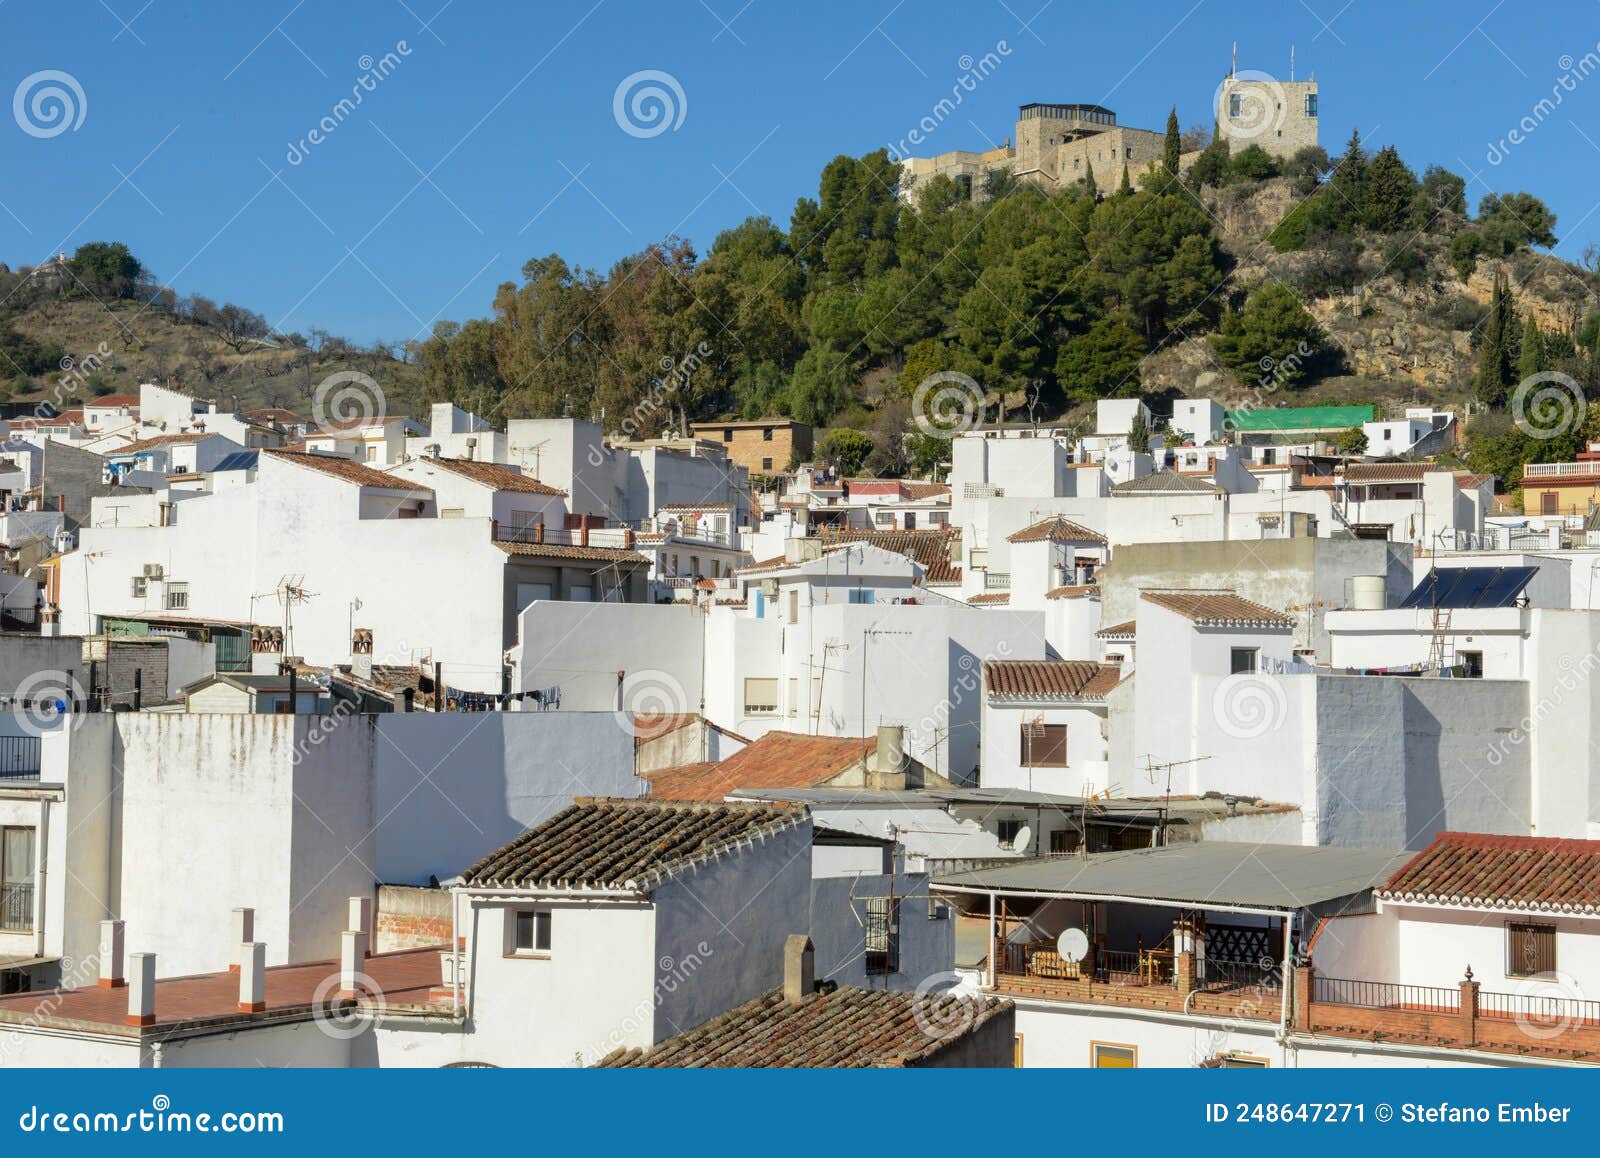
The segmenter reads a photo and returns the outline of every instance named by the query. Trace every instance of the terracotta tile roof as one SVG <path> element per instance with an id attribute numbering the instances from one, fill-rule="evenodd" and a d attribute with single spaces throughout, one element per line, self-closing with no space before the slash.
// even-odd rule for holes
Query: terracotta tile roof
<path id="1" fill-rule="evenodd" d="M 999 998 L 873 990 L 844 985 L 830 993 L 812 993 L 793 1005 L 785 1000 L 781 988 L 769 992 L 685 1032 L 665 1039 L 649 1049 L 619 1049 L 597 1063 L 604 1068 L 827 1068 L 914 1067 L 928 1064 L 944 1051 L 962 1047 L 966 1038 L 1012 1008 L 1011 1002 Z M 959 1033 L 929 1032 L 929 1027 L 965 1026 Z"/>
<path id="2" fill-rule="evenodd" d="M 524 557 L 561 559 L 580 561 L 611 562 L 621 564 L 648 566 L 651 561 L 644 555 L 631 549 L 529 542 L 497 541 L 493 544 L 510 555 Z"/>
<path id="3" fill-rule="evenodd" d="M 1023 698 L 1101 698 L 1121 680 L 1120 665 L 1096 663 L 1092 661 L 1012 660 L 986 660 L 982 669 L 985 689 L 990 695 Z"/>
<path id="4" fill-rule="evenodd" d="M 142 1032 L 166 1033 L 179 1026 L 208 1021 L 237 1022 L 241 1028 L 258 1018 L 278 1018 L 298 1011 L 311 1018 L 320 992 L 325 1001 L 330 979 L 337 979 L 340 967 L 338 960 L 297 963 L 270 967 L 265 972 L 266 1010 L 253 1014 L 239 1013 L 239 976 L 228 971 L 162 979 L 156 982 L 155 1024 Z M 128 989 L 95 987 L 41 991 L 0 998 L 0 1024 L 17 1023 L 76 1026 L 134 1036 L 141 1030 L 125 1026 L 128 1003 Z M 441 946 L 372 954 L 361 967 L 378 987 L 387 1006 L 424 1006 L 430 1003 L 430 990 L 442 984 Z M 51 1011 L 44 1019 L 39 1016 L 41 1008 Z"/>
<path id="5" fill-rule="evenodd" d="M 425 461 L 450 473 L 499 491 L 503 491 L 565 497 L 566 493 L 499 464 L 442 457 Z"/>
<path id="6" fill-rule="evenodd" d="M 1297 620 L 1292 616 L 1238 596 L 1230 591 L 1205 592 L 1199 591 L 1173 591 L 1159 592 L 1145 591 L 1140 594 L 1143 599 L 1172 611 L 1200 625 L 1294 626 Z"/>
<path id="7" fill-rule="evenodd" d="M 155 436 L 130 443 L 107 453 L 107 457 L 117 457 L 169 445 L 194 443 L 208 436 L 206 432 L 185 432 Z"/>
<path id="8" fill-rule="evenodd" d="M 1101 628 L 1095 633 L 1099 637 L 1131 637 L 1135 635 L 1136 620 L 1130 620 L 1122 623 Z"/>
<path id="9" fill-rule="evenodd" d="M 1223 488 L 1197 477 L 1168 470 L 1164 470 L 1116 484 L 1110 489 L 1113 496 L 1185 493 L 1202 494 L 1214 494 L 1223 493 Z"/>
<path id="10" fill-rule="evenodd" d="M 261 452 L 267 457 L 317 472 L 356 485 L 389 489 L 431 493 L 431 489 L 421 484 L 385 473 L 349 459 L 334 455 L 291 451 L 280 449 L 270 449 Z"/>
<path id="11" fill-rule="evenodd" d="M 1070 585 L 1053 588 L 1046 592 L 1046 599 L 1057 599 L 1082 597 L 1099 594 L 1099 587 L 1095 584 L 1084 584 L 1080 585 Z"/>
<path id="12" fill-rule="evenodd" d="M 785 556 L 777 556 L 738 568 L 738 573 L 742 574 L 759 571 L 780 569 L 791 565 Z"/>
<path id="13" fill-rule="evenodd" d="M 477 862 L 463 874 L 469 887 L 536 888 L 543 886 L 643 889 L 702 859 L 752 839 L 801 823 L 807 815 L 804 809 L 783 805 L 749 804 L 697 804 L 643 800 L 577 798 L 574 804 Z"/>
<path id="14" fill-rule="evenodd" d="M 309 424 L 311 420 L 288 409 L 279 407 L 266 407 L 245 411 L 243 417 L 255 421 L 275 422 L 285 424 Z"/>
<path id="15" fill-rule="evenodd" d="M 1375 895 L 1387 900 L 1414 901 L 1463 906 L 1591 914 L 1600 911 L 1600 841 L 1452 832 L 1446 831 L 1398 871 Z"/>
<path id="16" fill-rule="evenodd" d="M 951 489 L 948 483 L 908 481 L 901 484 L 901 491 L 907 500 L 915 501 L 930 498 L 951 496 Z"/>
<path id="17" fill-rule="evenodd" d="M 1023 543 L 1049 541 L 1054 542 L 1086 542 L 1106 544 L 1107 540 L 1104 536 L 1081 525 L 1061 517 L 1054 517 L 1039 521 L 1008 536 L 1007 541 L 1011 543 Z"/>
<path id="18" fill-rule="evenodd" d="M 959 551 L 961 536 L 960 528 L 944 530 L 888 531 L 823 528 L 819 539 L 824 546 L 863 542 L 891 552 L 908 556 L 925 568 L 924 583 L 931 585 L 958 584 L 961 580 L 961 567 L 951 561 L 952 545 Z"/>
<path id="19" fill-rule="evenodd" d="M 1424 475 L 1442 470 L 1433 463 L 1351 463 L 1344 468 L 1345 481 L 1363 483 L 1392 481 L 1397 482 L 1420 481 Z"/>
<path id="20" fill-rule="evenodd" d="M 989 592 L 972 595 L 966 601 L 969 605 L 978 606 L 1009 605 L 1010 592 Z"/>
<path id="21" fill-rule="evenodd" d="M 706 503 L 702 504 L 686 503 L 671 503 L 660 506 L 657 510 L 664 511 L 699 512 L 706 511 L 731 511 L 732 503 Z"/>
<path id="22" fill-rule="evenodd" d="M 1453 472 L 1459 488 L 1464 489 L 1474 489 L 1486 482 L 1493 483 L 1495 476 L 1491 474 L 1475 473 L 1464 471 Z"/>
<path id="23" fill-rule="evenodd" d="M 103 396 L 89 401 L 84 404 L 84 409 L 95 408 L 107 408 L 138 407 L 141 398 L 136 394 L 113 394 Z"/>
<path id="24" fill-rule="evenodd" d="M 823 784 L 858 764 L 864 754 L 876 752 L 877 737 L 821 737 L 781 731 L 769 732 L 721 762 L 666 769 L 650 775 L 650 799 L 717 801 L 739 788 L 806 788 Z"/>

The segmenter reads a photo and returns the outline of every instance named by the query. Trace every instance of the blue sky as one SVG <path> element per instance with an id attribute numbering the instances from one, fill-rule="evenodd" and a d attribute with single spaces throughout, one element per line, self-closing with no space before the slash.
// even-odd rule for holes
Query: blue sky
<path id="1" fill-rule="evenodd" d="M 1085 5 L 1057 0 L 809 0 L 490 2 L 427 0 L 199 2 L 128 0 L 0 0 L 0 95 L 23 93 L 21 118 L 0 116 L 0 260 L 25 265 L 90 240 L 120 239 L 175 288 L 250 305 L 284 331 L 317 325 L 360 341 L 424 335 L 435 319 L 486 315 L 494 290 L 532 256 L 553 252 L 597 268 L 670 232 L 708 247 L 718 231 L 759 212 L 783 224 L 829 158 L 898 142 L 958 81 L 964 61 L 1006 47 L 1001 63 L 932 134 L 925 151 L 983 147 L 1011 134 L 1017 106 L 1028 101 L 1100 102 L 1130 125 L 1159 128 L 1174 101 L 1184 124 L 1211 120 L 1210 100 L 1237 41 L 1240 67 L 1287 77 L 1292 44 L 1298 76 L 1321 82 L 1322 144 L 1335 154 L 1355 126 L 1373 146 L 1394 143 L 1418 172 L 1430 162 L 1473 174 L 1469 195 L 1526 188 L 1558 212 L 1559 253 L 1573 259 L 1600 236 L 1600 70 L 1561 89 L 1560 80 L 1600 57 L 1600 2 L 1300 0 L 1248 5 L 1213 0 Z M 668 73 L 683 95 L 674 126 L 650 137 L 625 133 L 612 111 L 619 83 L 644 70 Z M 64 81 L 28 78 L 46 69 L 69 74 L 83 96 L 68 129 L 31 110 L 27 96 Z M 307 134 L 330 114 L 337 126 L 315 145 Z M 359 107 L 333 114 L 367 76 Z M 1534 126 L 1517 145 L 1507 136 L 1525 117 Z M 1535 109 L 1559 90 L 1559 106 Z"/>

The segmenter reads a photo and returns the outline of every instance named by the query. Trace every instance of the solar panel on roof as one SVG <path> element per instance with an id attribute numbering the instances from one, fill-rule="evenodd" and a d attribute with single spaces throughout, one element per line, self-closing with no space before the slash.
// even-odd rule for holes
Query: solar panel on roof
<path id="1" fill-rule="evenodd" d="M 1400 608 L 1495 608 L 1515 606 L 1517 599 L 1532 580 L 1538 568 L 1531 566 L 1496 568 L 1468 567 L 1437 569 L 1429 573 L 1401 603 Z"/>
<path id="2" fill-rule="evenodd" d="M 260 452 L 253 450 L 231 452 L 217 463 L 213 470 L 218 471 L 226 471 L 256 469 Z"/>

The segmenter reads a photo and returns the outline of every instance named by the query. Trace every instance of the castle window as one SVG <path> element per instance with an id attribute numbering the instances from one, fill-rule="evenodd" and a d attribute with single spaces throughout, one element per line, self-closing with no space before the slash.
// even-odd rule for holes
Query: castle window
<path id="1" fill-rule="evenodd" d="M 1318 116 L 1318 94 L 1313 93 L 1305 95 L 1305 116 L 1309 118 L 1314 118 Z"/>
<path id="2" fill-rule="evenodd" d="M 1243 107 L 1242 95 L 1236 92 L 1229 95 L 1229 118 L 1235 118 L 1242 115 Z"/>

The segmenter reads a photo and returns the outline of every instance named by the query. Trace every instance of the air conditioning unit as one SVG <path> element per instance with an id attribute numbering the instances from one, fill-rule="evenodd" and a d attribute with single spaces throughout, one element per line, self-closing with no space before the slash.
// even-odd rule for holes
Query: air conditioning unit
<path id="1" fill-rule="evenodd" d="M 164 578 L 164 568 L 162 564 L 156 563 L 146 563 L 143 568 L 143 578 L 150 579 L 160 580 Z"/>
<path id="2" fill-rule="evenodd" d="M 777 579 L 763 579 L 761 582 L 761 592 L 765 598 L 776 598 L 779 593 L 779 585 Z"/>

